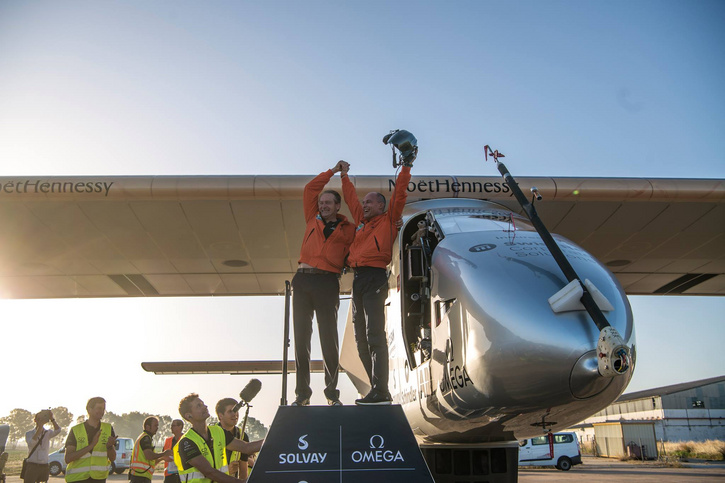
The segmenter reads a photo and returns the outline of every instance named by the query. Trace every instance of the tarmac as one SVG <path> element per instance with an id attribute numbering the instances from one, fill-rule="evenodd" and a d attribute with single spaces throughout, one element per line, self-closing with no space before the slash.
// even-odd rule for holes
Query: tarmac
<path id="1" fill-rule="evenodd" d="M 662 463 L 655 461 L 621 461 L 617 459 L 601 458 L 584 455 L 582 457 L 583 464 L 574 466 L 568 471 L 560 471 L 555 468 L 519 467 L 519 482 L 578 482 L 582 481 L 591 482 L 607 482 L 620 481 L 646 483 L 725 482 L 725 462 L 682 462 L 680 467 L 666 466 Z"/>
<path id="2" fill-rule="evenodd" d="M 605 482 L 620 481 L 644 483 L 678 483 L 725 482 L 725 462 L 709 462 L 705 461 L 689 462 L 683 462 L 681 467 L 670 467 L 656 461 L 620 461 L 616 459 L 600 458 L 583 455 L 583 464 L 572 467 L 570 471 L 561 471 L 551 467 L 542 468 L 534 467 L 519 467 L 519 481 L 523 483 L 529 482 Z M 120 475 L 114 474 L 109 476 L 108 481 L 128 481 L 128 474 L 126 472 Z M 6 477 L 7 483 L 22 483 L 18 475 Z M 60 477 L 51 477 L 48 483 L 63 483 L 64 479 Z M 154 475 L 153 482 L 163 482 L 163 472 Z"/>

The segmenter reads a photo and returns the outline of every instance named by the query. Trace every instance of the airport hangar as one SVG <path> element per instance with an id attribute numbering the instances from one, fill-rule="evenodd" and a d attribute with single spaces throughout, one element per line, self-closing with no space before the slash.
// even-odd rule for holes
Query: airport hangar
<path id="1" fill-rule="evenodd" d="M 653 439 L 658 442 L 725 440 L 725 375 L 716 377 L 677 384 L 624 394 L 608 407 L 586 419 L 569 430 L 577 432 L 582 442 L 618 437 L 622 439 L 620 446 L 626 451 L 626 446 L 636 433 L 637 438 Z M 607 452 L 611 456 L 620 456 L 617 451 L 610 448 Z M 650 442 L 649 448 L 657 447 Z M 649 453 L 649 457 L 657 455 Z"/>

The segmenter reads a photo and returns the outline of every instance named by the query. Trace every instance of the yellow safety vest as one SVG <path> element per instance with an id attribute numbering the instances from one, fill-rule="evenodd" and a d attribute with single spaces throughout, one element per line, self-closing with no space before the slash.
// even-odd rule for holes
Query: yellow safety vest
<path id="1" fill-rule="evenodd" d="M 238 461 L 241 459 L 241 453 L 237 451 L 231 451 L 230 456 L 227 462 L 228 464 L 233 462 Z M 233 434 L 235 438 L 242 439 L 242 438 L 237 435 L 237 432 L 241 430 L 240 429 L 236 427 L 233 430 Z M 230 475 L 232 475 L 230 471 L 225 472 Z M 217 424 L 217 425 L 221 427 L 221 424 Z M 226 450 L 225 453 L 226 455 Z"/>
<path id="2" fill-rule="evenodd" d="M 226 440 L 223 428 L 219 426 L 209 426 L 208 428 L 211 435 L 213 448 L 210 449 L 205 439 L 194 430 L 190 429 L 186 432 L 174 447 L 174 460 L 179 470 L 180 477 L 182 482 L 191 483 L 211 483 L 211 479 L 205 477 L 205 475 L 192 466 L 185 467 L 181 459 L 179 451 L 183 439 L 187 438 L 196 444 L 202 454 L 212 467 L 222 472 L 227 473 L 228 469 L 225 450 L 226 444 Z"/>
<path id="3" fill-rule="evenodd" d="M 144 452 L 141 448 L 140 442 L 143 437 L 148 435 L 150 438 L 150 435 L 144 431 L 137 439 L 134 445 L 133 451 L 130 463 L 130 474 L 136 476 L 152 479 L 155 467 L 155 460 L 148 460 L 145 456 Z"/>
<path id="4" fill-rule="evenodd" d="M 108 458 L 106 445 L 112 433 L 112 428 L 110 424 L 102 422 L 100 429 L 101 433 L 97 444 L 91 452 L 68 464 L 66 471 L 65 478 L 68 483 L 76 482 L 90 478 L 101 480 L 106 479 L 109 473 L 110 467 L 110 462 Z M 84 424 L 82 423 L 75 426 L 71 429 L 76 439 L 76 451 L 86 447 L 90 444 Z"/>

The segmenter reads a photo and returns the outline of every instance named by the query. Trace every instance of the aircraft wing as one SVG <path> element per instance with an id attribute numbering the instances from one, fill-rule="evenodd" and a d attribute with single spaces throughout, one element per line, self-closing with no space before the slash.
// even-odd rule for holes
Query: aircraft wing
<path id="1" fill-rule="evenodd" d="M 285 362 L 277 360 L 264 360 L 260 361 L 204 361 L 200 362 L 190 361 L 164 362 L 142 362 L 142 367 L 145 371 L 157 374 L 217 374 L 248 375 L 281 374 Z M 310 365 L 310 373 L 324 373 L 323 360 L 311 360 Z M 296 373 L 295 361 L 287 361 L 287 373 Z"/>
<path id="2" fill-rule="evenodd" d="M 67 177 L 0 177 L 0 298 L 56 298 L 237 295 L 275 295 L 284 293 L 285 280 L 291 280 L 296 267 L 305 224 L 301 204 L 303 187 L 313 176 Z M 608 266 L 615 273 L 628 294 L 723 295 L 725 285 L 725 179 L 570 178 L 522 177 L 517 180 L 524 191 L 535 184 L 545 199 L 535 205 L 550 230 L 576 242 Z M 508 187 L 499 177 L 415 176 L 408 186 L 408 201 L 446 197 L 491 199 L 519 211 Z M 360 196 L 377 190 L 390 198 L 395 178 L 383 176 L 351 176 Z M 352 281 L 349 275 L 342 279 L 342 290 L 349 293 Z M 340 190 L 340 177 L 334 177 L 329 187 Z"/>

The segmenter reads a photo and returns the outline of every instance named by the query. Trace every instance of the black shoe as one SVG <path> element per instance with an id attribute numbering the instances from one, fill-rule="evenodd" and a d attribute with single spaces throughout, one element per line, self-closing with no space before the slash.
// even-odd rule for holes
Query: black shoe
<path id="1" fill-rule="evenodd" d="M 292 401 L 291 406 L 309 406 L 310 402 L 309 398 L 305 398 L 303 399 L 297 398 L 293 403 Z"/>
<path id="2" fill-rule="evenodd" d="M 328 399 L 328 405 L 337 407 L 338 406 L 343 406 L 343 403 L 338 399 Z"/>
<path id="3" fill-rule="evenodd" d="M 368 394 L 368 395 L 361 399 L 357 399 L 355 402 L 356 405 L 391 405 L 392 399 L 389 393 L 382 393 L 377 391 L 373 389 Z"/>

